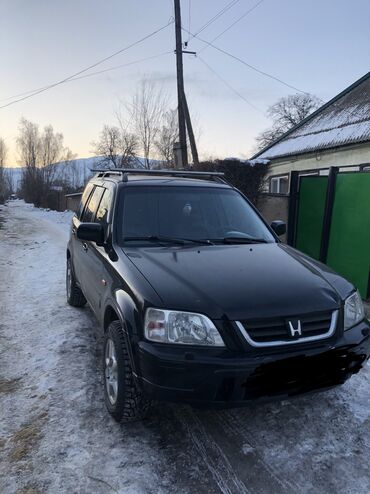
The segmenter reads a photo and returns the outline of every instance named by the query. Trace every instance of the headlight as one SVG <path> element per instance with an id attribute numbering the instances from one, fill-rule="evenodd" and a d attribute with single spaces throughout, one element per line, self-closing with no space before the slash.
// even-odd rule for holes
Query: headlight
<path id="1" fill-rule="evenodd" d="M 162 343 L 210 346 L 224 346 L 223 341 L 218 331 L 210 319 L 203 315 L 194 313 L 156 309 L 150 307 L 146 312 L 144 327 L 145 337 L 149 340 Z"/>
<path id="2" fill-rule="evenodd" d="M 344 331 L 350 328 L 362 320 L 365 316 L 363 303 L 360 295 L 358 291 L 356 291 L 350 296 L 345 300 L 344 309 Z"/>

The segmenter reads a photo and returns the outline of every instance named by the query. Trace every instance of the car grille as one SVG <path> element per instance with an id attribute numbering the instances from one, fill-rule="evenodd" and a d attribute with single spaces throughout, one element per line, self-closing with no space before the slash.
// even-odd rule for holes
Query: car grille
<path id="1" fill-rule="evenodd" d="M 298 316 L 263 319 L 236 322 L 245 339 L 253 346 L 275 346 L 285 344 L 301 343 L 301 342 L 318 340 L 329 337 L 335 332 L 338 315 L 338 311 L 328 311 L 318 313 Z M 298 328 L 298 320 L 300 325 L 300 335 L 297 331 L 293 336 L 290 330 L 290 321 L 294 330 Z"/>

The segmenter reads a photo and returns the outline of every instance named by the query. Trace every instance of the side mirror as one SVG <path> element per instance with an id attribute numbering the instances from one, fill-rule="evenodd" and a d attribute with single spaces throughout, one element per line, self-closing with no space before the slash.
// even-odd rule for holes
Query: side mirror
<path id="1" fill-rule="evenodd" d="M 284 221 L 280 220 L 276 220 L 271 223 L 271 227 L 278 236 L 281 236 L 285 234 L 286 232 L 286 224 Z"/>
<path id="2" fill-rule="evenodd" d="M 76 232 L 77 238 L 82 240 L 95 242 L 98 246 L 102 246 L 104 243 L 104 230 L 103 226 L 99 223 L 81 223 L 78 227 Z"/>

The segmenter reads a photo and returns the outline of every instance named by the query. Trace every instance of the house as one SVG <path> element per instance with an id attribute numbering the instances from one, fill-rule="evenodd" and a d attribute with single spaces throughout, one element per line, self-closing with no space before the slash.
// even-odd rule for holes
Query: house
<path id="1" fill-rule="evenodd" d="M 305 175 L 326 175 L 330 166 L 348 167 L 348 171 L 370 170 L 370 72 L 369 72 L 291 129 L 273 143 L 263 149 L 251 158 L 269 160 L 269 169 L 267 178 L 268 193 L 286 195 L 289 191 L 290 172 L 294 170 L 301 172 Z"/>

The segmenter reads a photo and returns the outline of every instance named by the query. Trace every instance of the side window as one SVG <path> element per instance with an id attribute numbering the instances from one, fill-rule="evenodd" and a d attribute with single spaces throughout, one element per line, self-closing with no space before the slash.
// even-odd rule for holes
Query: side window
<path id="1" fill-rule="evenodd" d="M 81 219 L 82 214 L 87 201 L 93 188 L 93 184 L 92 183 L 88 183 L 83 192 L 79 208 L 78 213 L 78 218 Z"/>
<path id="2" fill-rule="evenodd" d="M 108 215 L 110 208 L 111 201 L 112 195 L 111 190 L 107 189 L 104 189 L 104 192 L 101 200 L 99 206 L 95 219 L 95 222 L 97 222 L 105 224 L 107 223 Z"/>
<path id="3" fill-rule="evenodd" d="M 89 200 L 83 213 L 82 220 L 80 221 L 85 222 L 93 222 L 94 220 L 95 214 L 97 210 L 99 204 L 104 191 L 104 188 L 97 186 L 94 190 Z"/>

